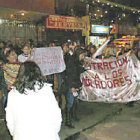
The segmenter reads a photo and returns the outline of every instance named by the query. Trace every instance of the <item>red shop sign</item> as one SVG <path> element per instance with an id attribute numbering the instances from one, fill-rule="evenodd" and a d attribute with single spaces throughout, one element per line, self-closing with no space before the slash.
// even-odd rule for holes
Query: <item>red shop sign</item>
<path id="1" fill-rule="evenodd" d="M 86 29 L 87 25 L 85 21 L 84 22 L 81 18 L 77 18 L 68 16 L 66 16 L 50 15 L 46 20 L 46 28 L 57 29 L 68 29 L 77 30 L 81 30 Z"/>

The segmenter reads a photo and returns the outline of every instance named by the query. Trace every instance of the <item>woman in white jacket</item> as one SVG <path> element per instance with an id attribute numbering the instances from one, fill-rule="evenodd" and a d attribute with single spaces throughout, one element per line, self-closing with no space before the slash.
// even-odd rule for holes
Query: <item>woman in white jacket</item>
<path id="1" fill-rule="evenodd" d="M 48 83 L 44 83 L 39 67 L 33 62 L 26 62 L 21 65 L 15 86 L 8 94 L 8 98 L 6 110 L 6 117 L 7 125 L 11 135 L 13 136 L 13 140 L 58 140 L 60 139 L 58 134 L 60 130 L 62 118 L 61 117 L 61 112 L 60 108 L 59 108 L 51 87 Z"/>

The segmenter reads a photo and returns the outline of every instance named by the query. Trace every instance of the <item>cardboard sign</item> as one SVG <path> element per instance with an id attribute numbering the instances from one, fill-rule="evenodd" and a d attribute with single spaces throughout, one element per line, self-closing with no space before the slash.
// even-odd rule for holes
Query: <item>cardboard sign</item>
<path id="1" fill-rule="evenodd" d="M 36 48 L 34 52 L 33 60 L 38 64 L 43 74 L 44 75 L 48 75 L 56 73 L 59 73 L 65 70 L 66 67 L 65 64 L 63 57 L 63 53 L 61 47 L 50 47 L 46 48 Z"/>

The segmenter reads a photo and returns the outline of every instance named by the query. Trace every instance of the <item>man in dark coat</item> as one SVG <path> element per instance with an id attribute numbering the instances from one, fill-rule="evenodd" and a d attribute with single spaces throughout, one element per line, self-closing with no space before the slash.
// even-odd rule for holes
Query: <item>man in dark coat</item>
<path id="1" fill-rule="evenodd" d="M 77 120 L 76 111 L 77 106 L 76 101 L 76 96 L 78 96 L 78 93 L 77 92 L 82 85 L 81 81 L 80 80 L 80 75 L 83 71 L 84 73 L 83 63 L 82 63 L 85 56 L 85 50 L 81 48 L 80 48 L 76 50 L 73 55 L 69 55 L 69 57 L 65 63 L 66 63 L 66 70 L 65 74 L 66 80 L 65 79 L 67 89 L 66 96 L 66 117 L 67 115 L 66 119 L 67 117 L 66 125 L 71 128 L 75 128 L 74 127 L 72 123 L 72 115 L 74 119 Z"/>

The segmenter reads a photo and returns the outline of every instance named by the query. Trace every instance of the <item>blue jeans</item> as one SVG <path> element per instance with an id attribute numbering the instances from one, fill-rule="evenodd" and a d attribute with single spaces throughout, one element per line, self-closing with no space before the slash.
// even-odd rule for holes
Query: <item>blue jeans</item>
<path id="1" fill-rule="evenodd" d="M 6 101 L 7 99 L 5 95 L 3 95 L 1 103 L 3 109 L 4 109 L 6 105 Z"/>
<path id="2" fill-rule="evenodd" d="M 74 102 L 74 98 L 71 87 L 67 92 L 66 99 L 66 106 L 69 110 L 70 109 L 73 107 Z"/>

